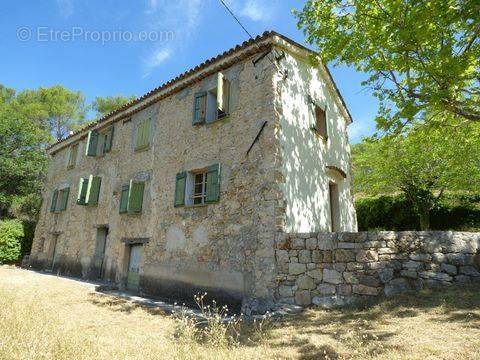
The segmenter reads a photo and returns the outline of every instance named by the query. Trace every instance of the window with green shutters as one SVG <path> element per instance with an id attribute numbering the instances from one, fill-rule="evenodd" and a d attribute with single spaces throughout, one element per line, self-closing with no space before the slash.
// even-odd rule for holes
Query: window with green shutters
<path id="1" fill-rule="evenodd" d="M 144 186 L 144 182 L 142 182 L 131 180 L 129 188 L 128 205 L 128 213 L 140 213 L 142 210 L 143 200 Z"/>
<path id="2" fill-rule="evenodd" d="M 79 186 L 78 190 L 77 199 L 76 201 L 78 205 L 87 205 L 86 199 L 88 186 L 89 180 L 88 178 L 81 178 L 79 181 Z"/>
<path id="3" fill-rule="evenodd" d="M 121 190 L 120 203 L 119 212 L 120 214 L 125 213 L 127 212 L 128 208 L 129 187 L 129 186 L 127 183 L 127 185 L 123 185 Z"/>
<path id="4" fill-rule="evenodd" d="M 230 82 L 222 72 L 217 73 L 217 86 L 207 91 L 203 91 L 199 92 L 194 95 L 193 118 L 192 124 L 195 125 L 214 122 L 228 115 L 230 110 Z"/>
<path id="5" fill-rule="evenodd" d="M 78 149 L 78 143 L 71 146 L 70 145 L 69 151 L 69 155 L 67 167 L 69 169 L 74 168 L 76 164 Z"/>
<path id="6" fill-rule="evenodd" d="M 88 182 L 88 186 L 86 196 L 86 201 L 87 205 L 97 205 L 99 197 L 101 184 L 101 177 L 90 175 Z"/>
<path id="7" fill-rule="evenodd" d="M 58 212 L 66 210 L 68 201 L 70 187 L 67 187 L 59 190 L 58 191 L 58 196 L 56 202 L 56 206 L 55 211 Z"/>
<path id="8" fill-rule="evenodd" d="M 97 152 L 97 148 L 99 133 L 95 130 L 89 131 L 85 151 L 85 155 L 88 156 L 96 156 Z"/>
<path id="9" fill-rule="evenodd" d="M 54 190 L 52 196 L 51 204 L 50 208 L 50 212 L 55 212 L 57 204 L 58 194 L 58 190 Z"/>
<path id="10" fill-rule="evenodd" d="M 139 123 L 137 127 L 135 142 L 135 150 L 138 151 L 147 149 L 150 145 L 151 131 L 152 122 L 151 118 L 148 118 Z"/>
<path id="11" fill-rule="evenodd" d="M 114 125 L 110 125 L 104 133 L 102 133 L 103 139 L 103 152 L 104 154 L 110 152 L 112 147 L 113 137 L 114 129 Z"/>
<path id="12" fill-rule="evenodd" d="M 119 212 L 121 214 L 125 213 L 134 214 L 141 213 L 143 205 L 144 191 L 145 183 L 141 181 L 130 180 L 130 183 L 122 186 L 120 201 L 120 205 Z"/>
<path id="13" fill-rule="evenodd" d="M 189 206 L 201 205 L 214 203 L 219 201 L 220 195 L 220 182 L 221 168 L 220 164 L 214 164 L 206 169 L 187 172 L 182 172 L 177 174 L 174 198 L 174 206 L 177 207 L 186 205 Z"/>
<path id="14" fill-rule="evenodd" d="M 100 191 L 101 183 L 101 177 L 90 175 L 89 178 L 81 178 L 79 182 L 79 188 L 77 198 L 77 204 L 82 205 L 97 205 L 98 203 Z"/>

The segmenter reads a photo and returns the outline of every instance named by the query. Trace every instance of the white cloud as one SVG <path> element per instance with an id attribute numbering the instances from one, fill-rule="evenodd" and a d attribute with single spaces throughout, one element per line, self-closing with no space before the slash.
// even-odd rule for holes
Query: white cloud
<path id="1" fill-rule="evenodd" d="M 160 48 L 162 49 L 158 49 L 151 54 L 144 62 L 144 74 L 142 78 L 148 77 L 153 69 L 157 68 L 159 66 L 171 56 L 172 50 L 169 48 Z"/>
<path id="2" fill-rule="evenodd" d="M 244 4 L 240 12 L 241 16 L 246 17 L 254 21 L 267 21 L 271 19 L 272 12 L 272 8 L 264 3 L 260 3 L 258 0 L 247 0 Z"/>
<path id="3" fill-rule="evenodd" d="M 175 40 L 170 42 L 166 45 L 162 44 L 151 49 L 149 54 L 145 57 L 144 64 L 144 77 L 148 76 L 182 46 L 186 46 L 188 39 L 194 34 L 195 30 L 199 24 L 201 16 L 202 0 L 147 0 L 145 10 L 145 21 L 146 25 L 150 30 L 157 31 L 173 31 Z"/>
<path id="4" fill-rule="evenodd" d="M 73 0 L 56 0 L 57 5 L 60 15 L 64 18 L 69 18 L 74 12 L 74 7 Z"/>

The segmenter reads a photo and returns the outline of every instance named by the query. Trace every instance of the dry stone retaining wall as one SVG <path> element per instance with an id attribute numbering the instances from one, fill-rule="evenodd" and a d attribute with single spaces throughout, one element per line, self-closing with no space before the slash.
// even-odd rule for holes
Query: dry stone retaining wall
<path id="1" fill-rule="evenodd" d="M 446 284 L 476 280 L 480 280 L 480 233 L 450 232 L 435 232 L 379 232 L 333 233 L 279 234 L 276 244 L 277 284 L 275 295 L 277 302 L 307 306 L 313 304 L 323 306 L 342 305 L 379 296 L 393 296 L 404 291 L 414 289 L 419 290 L 426 286 Z"/>

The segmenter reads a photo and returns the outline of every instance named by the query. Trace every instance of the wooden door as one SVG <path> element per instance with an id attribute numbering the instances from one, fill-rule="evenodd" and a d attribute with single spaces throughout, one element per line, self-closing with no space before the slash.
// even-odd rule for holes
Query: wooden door
<path id="1" fill-rule="evenodd" d="M 128 266 L 127 279 L 127 289 L 133 291 L 138 291 L 139 283 L 139 272 L 142 250 L 142 245 L 130 245 L 130 253 Z"/>
<path id="2" fill-rule="evenodd" d="M 108 227 L 101 227 L 97 229 L 96 245 L 94 257 L 94 265 L 95 277 L 99 279 L 103 278 L 103 272 L 104 261 L 108 231 Z"/>

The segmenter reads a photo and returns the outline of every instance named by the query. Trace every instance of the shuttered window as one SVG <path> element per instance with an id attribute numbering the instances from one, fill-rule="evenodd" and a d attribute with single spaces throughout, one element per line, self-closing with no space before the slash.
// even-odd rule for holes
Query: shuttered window
<path id="1" fill-rule="evenodd" d="M 79 187 L 76 201 L 78 205 L 85 205 L 87 204 L 86 201 L 87 192 L 89 180 L 88 178 L 81 178 L 79 181 Z"/>
<path id="2" fill-rule="evenodd" d="M 128 205 L 128 213 L 140 213 L 142 210 L 143 200 L 144 186 L 144 182 L 142 182 L 131 180 L 129 188 Z"/>
<path id="3" fill-rule="evenodd" d="M 70 188 L 68 187 L 66 188 L 61 189 L 58 191 L 58 195 L 57 202 L 56 211 L 62 211 L 66 210 L 67 206 Z"/>
<path id="4" fill-rule="evenodd" d="M 57 201 L 58 197 L 58 190 L 54 190 L 52 196 L 51 204 L 50 209 L 51 212 L 55 212 L 56 208 Z"/>
<path id="5" fill-rule="evenodd" d="M 97 146 L 99 133 L 95 130 L 91 131 L 89 131 L 87 139 L 87 142 L 85 154 L 87 156 L 96 156 Z"/>
<path id="6" fill-rule="evenodd" d="M 176 207 L 185 205 L 185 193 L 186 187 L 187 173 L 185 172 L 181 172 L 176 175 L 176 182 L 175 191 L 174 206 Z"/>
<path id="7" fill-rule="evenodd" d="M 213 203 L 219 201 L 220 189 L 220 171 L 221 167 L 220 164 L 216 164 L 209 167 L 207 172 L 206 183 L 206 194 L 205 203 Z"/>
<path id="8" fill-rule="evenodd" d="M 121 193 L 119 214 L 127 213 L 132 214 L 141 213 L 143 205 L 144 190 L 145 184 L 144 182 L 140 181 L 131 180 L 129 184 L 123 185 Z"/>
<path id="9" fill-rule="evenodd" d="M 88 180 L 88 186 L 86 196 L 86 203 L 89 205 L 97 205 L 99 197 L 101 184 L 101 177 L 90 175 L 89 179 Z"/>
<path id="10" fill-rule="evenodd" d="M 68 168 L 70 169 L 75 167 L 77 158 L 78 148 L 78 144 L 73 144 L 75 145 L 70 146 L 69 151 L 69 155 L 67 167 Z"/>
<path id="11" fill-rule="evenodd" d="M 328 137 L 327 125 L 326 116 L 326 111 L 319 106 L 315 104 L 315 118 L 316 122 L 315 127 L 317 133 L 325 139 L 329 138 Z"/>
<path id="12" fill-rule="evenodd" d="M 126 213 L 128 209 L 128 205 L 129 189 L 129 185 L 123 185 L 121 190 L 120 205 L 119 209 L 119 213 Z"/>
<path id="13" fill-rule="evenodd" d="M 135 143 L 135 150 L 137 151 L 146 149 L 150 146 L 151 130 L 151 126 L 152 122 L 150 118 L 144 120 L 138 124 L 137 129 Z"/>
<path id="14" fill-rule="evenodd" d="M 193 125 L 204 123 L 206 118 L 207 96 L 207 92 L 205 91 L 201 91 L 203 92 L 196 93 L 194 99 L 193 123 Z"/>
<path id="15" fill-rule="evenodd" d="M 109 153 L 112 147 L 113 136 L 114 130 L 114 125 L 111 125 L 106 131 L 103 135 L 104 139 L 103 146 L 103 153 Z"/>
<path id="16" fill-rule="evenodd" d="M 230 110 L 229 106 L 230 104 L 230 82 L 223 73 L 219 72 L 217 75 L 217 80 L 216 87 L 208 90 L 209 91 L 203 91 L 196 93 L 194 97 L 193 116 L 193 125 L 205 123 L 211 123 L 228 115 Z"/>

